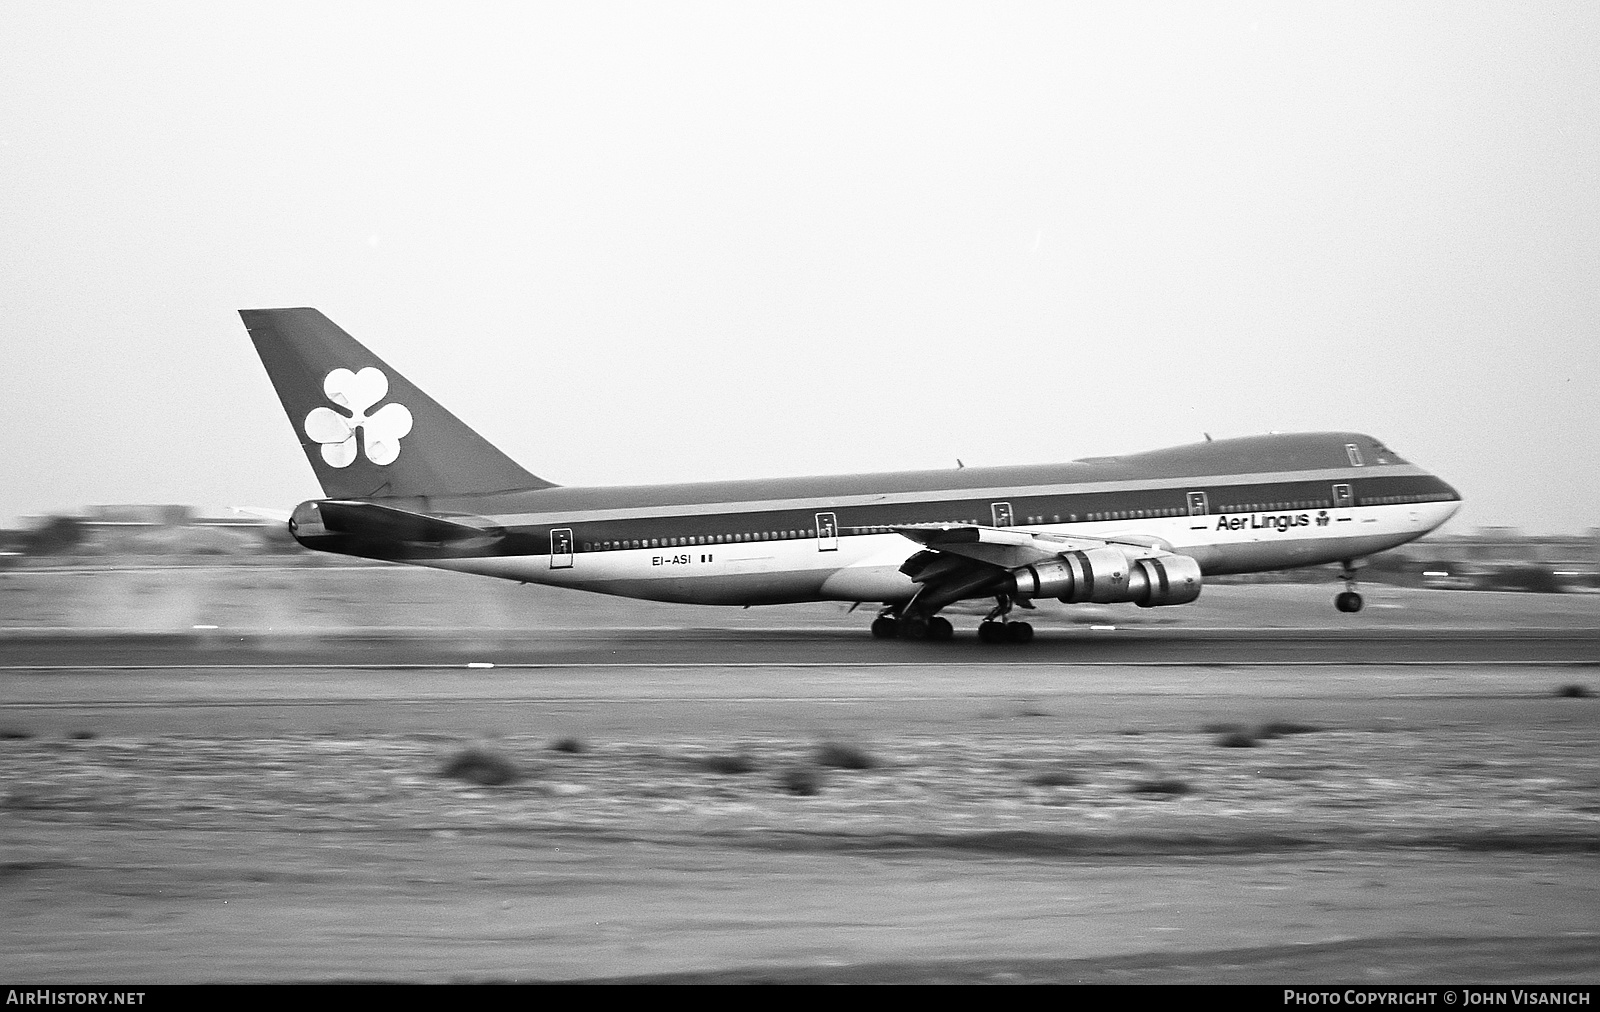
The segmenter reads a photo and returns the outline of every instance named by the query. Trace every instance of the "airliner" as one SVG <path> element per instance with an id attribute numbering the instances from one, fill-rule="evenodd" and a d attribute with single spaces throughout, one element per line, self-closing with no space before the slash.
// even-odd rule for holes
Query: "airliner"
<path id="1" fill-rule="evenodd" d="M 875 605 L 871 634 L 879 639 L 950 640 L 955 629 L 941 611 L 960 602 L 993 602 L 976 631 L 983 643 L 1027 643 L 1034 628 L 1018 616 L 1040 600 L 1153 607 L 1183 605 L 1199 598 L 1205 578 L 1338 563 L 1345 589 L 1334 598 L 1340 612 L 1361 611 L 1355 573 L 1361 559 L 1419 538 L 1447 521 L 1462 503 L 1454 488 L 1368 436 L 1353 432 L 1275 433 L 1055 464 L 618 487 L 562 487 L 525 470 L 314 308 L 240 310 L 243 321 L 326 497 L 302 503 L 288 515 L 289 531 L 307 549 L 654 601 L 743 606 L 825 601 Z"/>

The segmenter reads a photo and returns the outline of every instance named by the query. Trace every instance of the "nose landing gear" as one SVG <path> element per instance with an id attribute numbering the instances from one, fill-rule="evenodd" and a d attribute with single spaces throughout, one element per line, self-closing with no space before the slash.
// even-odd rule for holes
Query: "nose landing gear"
<path id="1" fill-rule="evenodd" d="M 1344 613 L 1352 613 L 1359 612 L 1363 606 L 1363 599 L 1361 594 L 1356 591 L 1356 576 L 1357 570 L 1350 560 L 1346 560 L 1341 563 L 1341 579 L 1345 582 L 1346 590 L 1335 596 L 1335 605 L 1337 610 Z"/>

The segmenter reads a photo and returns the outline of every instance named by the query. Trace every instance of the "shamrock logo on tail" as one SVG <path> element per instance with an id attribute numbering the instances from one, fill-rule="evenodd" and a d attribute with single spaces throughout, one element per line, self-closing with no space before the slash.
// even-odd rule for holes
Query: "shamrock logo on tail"
<path id="1" fill-rule="evenodd" d="M 409 409 L 398 403 L 387 404 L 369 416 L 365 413 L 385 397 L 388 391 L 387 376 L 378 368 L 368 367 L 355 372 L 342 368 L 333 370 L 325 377 L 324 390 L 328 400 L 350 412 L 348 416 L 327 407 L 316 407 L 307 416 L 303 427 L 306 434 L 321 445 L 322 459 L 335 468 L 348 467 L 357 457 L 356 429 L 362 429 L 366 457 L 374 464 L 387 465 L 396 460 L 400 452 L 400 440 L 412 430 L 413 419 Z"/>

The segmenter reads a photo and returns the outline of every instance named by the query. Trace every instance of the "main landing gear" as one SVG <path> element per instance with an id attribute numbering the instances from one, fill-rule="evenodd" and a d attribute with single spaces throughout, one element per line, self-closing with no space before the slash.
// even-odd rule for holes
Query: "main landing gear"
<path id="1" fill-rule="evenodd" d="M 1338 611 L 1345 613 L 1352 613 L 1359 612 L 1363 606 L 1363 599 L 1361 594 L 1356 591 L 1356 569 L 1348 559 L 1341 563 L 1341 579 L 1345 582 L 1346 590 L 1335 596 L 1335 605 Z"/>
<path id="2" fill-rule="evenodd" d="M 1030 623 L 1023 621 L 1002 622 L 998 621 L 984 621 L 979 626 L 977 632 L 980 641 L 987 644 L 1014 643 L 1018 644 L 1027 643 L 1032 640 L 1034 631 Z"/>
<path id="3" fill-rule="evenodd" d="M 886 607 L 871 624 L 873 638 L 919 640 L 942 642 L 951 640 L 955 634 L 952 624 L 944 617 L 908 614 Z M 1030 642 L 1035 634 L 1032 625 L 1025 621 L 1009 621 L 1006 617 L 1010 611 L 1012 603 L 1009 597 L 998 597 L 996 606 L 977 628 L 978 640 L 987 644 L 1012 643 L 1020 644 Z"/>
<path id="4" fill-rule="evenodd" d="M 953 626 L 948 620 L 938 616 L 927 617 L 918 615 L 900 616 L 886 610 L 870 625 L 873 638 L 943 641 L 951 640 L 954 635 Z"/>
<path id="5" fill-rule="evenodd" d="M 1008 617 L 1013 605 L 1012 599 L 1007 595 L 997 595 L 996 606 L 985 618 L 978 628 L 978 639 L 985 644 L 1014 643 L 1020 644 L 1030 642 L 1034 633 L 1032 625 L 1025 621 L 1010 621 Z"/>

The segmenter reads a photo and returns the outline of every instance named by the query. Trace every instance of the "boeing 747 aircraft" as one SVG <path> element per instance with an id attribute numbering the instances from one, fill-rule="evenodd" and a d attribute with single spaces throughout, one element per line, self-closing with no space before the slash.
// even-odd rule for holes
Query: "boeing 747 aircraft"
<path id="1" fill-rule="evenodd" d="M 1038 599 L 1169 607 L 1195 601 L 1206 577 L 1340 563 L 1346 589 L 1334 600 L 1343 613 L 1361 610 L 1354 563 L 1417 538 L 1443 524 L 1461 505 L 1455 489 L 1364 434 L 1341 432 L 1262 435 L 1061 464 L 627 487 L 562 487 L 530 474 L 313 308 L 241 310 L 241 316 L 326 496 L 294 508 L 288 529 L 309 549 L 650 600 L 721 605 L 834 601 L 878 604 L 872 635 L 881 638 L 949 640 L 954 627 L 939 611 L 962 600 L 994 602 L 977 635 L 986 643 L 1028 641 L 1033 627 L 1013 614 Z"/>

